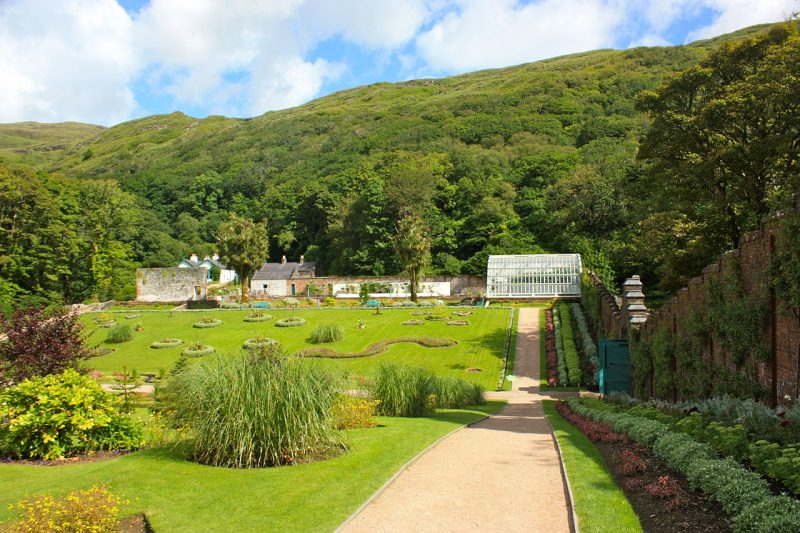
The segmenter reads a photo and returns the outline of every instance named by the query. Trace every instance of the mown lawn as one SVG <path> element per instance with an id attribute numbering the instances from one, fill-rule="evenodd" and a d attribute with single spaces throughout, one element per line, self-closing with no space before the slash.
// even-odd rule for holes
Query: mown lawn
<path id="1" fill-rule="evenodd" d="M 428 368 L 438 374 L 461 377 L 480 384 L 490 391 L 496 388 L 504 355 L 503 351 L 509 314 L 509 309 L 467 309 L 474 314 L 466 317 L 452 316 L 453 319 L 469 321 L 467 326 L 448 325 L 443 321 L 429 321 L 411 312 L 429 311 L 453 314 L 454 308 L 433 309 L 382 309 L 380 316 L 367 309 L 322 309 L 266 310 L 274 319 L 267 322 L 243 322 L 249 311 L 231 310 L 168 312 L 129 311 L 108 313 L 120 323 L 127 323 L 133 328 L 140 321 L 144 330 L 136 333 L 130 342 L 109 345 L 104 342 L 109 330 L 97 327 L 91 318 L 97 314 L 85 314 L 80 318 L 88 327 L 90 344 L 114 348 L 114 353 L 88 360 L 87 366 L 106 373 L 121 371 L 124 366 L 142 373 L 171 369 L 183 347 L 156 350 L 149 347 L 152 342 L 167 337 L 181 338 L 186 343 L 199 341 L 212 346 L 220 353 L 234 353 L 246 339 L 259 335 L 277 339 L 291 352 L 313 345 L 308 342 L 308 337 L 315 326 L 322 323 L 337 323 L 345 329 L 345 338 L 334 343 L 319 345 L 342 351 L 360 351 L 373 342 L 407 336 L 421 336 L 456 339 L 459 345 L 446 348 L 427 348 L 408 343 L 392 345 L 384 354 L 362 358 L 345 360 L 320 359 L 321 363 L 348 370 L 357 375 L 367 375 L 381 361 L 390 361 Z M 275 320 L 297 315 L 308 320 L 306 325 L 288 328 L 274 327 Z M 200 329 L 191 326 L 205 315 L 223 319 L 223 325 L 214 328 Z M 423 319 L 423 325 L 406 326 L 401 323 L 410 319 Z M 124 315 L 140 313 L 141 317 L 125 320 Z M 366 329 L 357 329 L 359 319 L 365 321 Z M 467 373 L 470 368 L 482 369 L 480 373 Z"/>
<path id="2" fill-rule="evenodd" d="M 407 419 L 378 417 L 381 427 L 346 431 L 349 452 L 333 459 L 304 465 L 274 468 L 239 470 L 203 466 L 186 461 L 176 449 L 149 449 L 114 459 L 89 463 L 45 467 L 39 466 L 0 464 L 0 521 L 5 522 L 15 517 L 9 505 L 30 494 L 61 494 L 100 483 L 129 501 L 124 507 L 124 515 L 145 512 L 157 532 L 232 531 L 332 531 L 345 520 L 398 469 L 435 440 L 464 424 L 472 422 L 500 409 L 505 402 L 492 401 L 483 406 L 460 410 L 445 410 L 430 418 Z"/>

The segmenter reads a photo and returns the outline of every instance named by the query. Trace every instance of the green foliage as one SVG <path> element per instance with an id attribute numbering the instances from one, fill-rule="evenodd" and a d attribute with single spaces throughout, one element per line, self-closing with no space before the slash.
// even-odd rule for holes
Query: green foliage
<path id="1" fill-rule="evenodd" d="M 106 340 L 107 343 L 120 343 L 130 341 L 133 337 L 133 331 L 131 327 L 127 324 L 121 324 L 115 326 L 109 330 Z"/>
<path id="2" fill-rule="evenodd" d="M 12 506 L 22 512 L 19 520 L 3 528 L 10 533 L 27 533 L 38 531 L 85 532 L 110 531 L 117 529 L 121 499 L 102 486 L 94 486 L 89 489 L 72 491 L 65 497 L 57 499 L 50 495 L 45 495 L 26 497 Z"/>
<path id="3" fill-rule="evenodd" d="M 344 330 L 339 324 L 331 323 L 320 324 L 313 329 L 310 336 L 310 343 L 317 344 L 335 342 L 341 340 L 344 336 Z"/>
<path id="4" fill-rule="evenodd" d="M 193 461 L 216 466 L 247 468 L 293 464 L 319 459 L 341 451 L 344 445 L 334 427 L 335 421 L 332 410 L 338 396 L 337 383 L 332 375 L 302 360 L 273 353 L 268 356 L 241 354 L 233 356 L 218 356 L 206 362 L 189 366 L 173 378 L 169 385 L 176 419 L 190 428 L 189 455 Z"/>
<path id="5" fill-rule="evenodd" d="M 268 257 L 268 237 L 266 229 L 263 225 L 259 225 L 250 220 L 231 214 L 227 222 L 220 226 L 216 237 L 220 258 L 228 267 L 235 270 L 242 285 L 242 301 L 248 302 L 251 276 L 261 267 Z"/>
<path id="6" fill-rule="evenodd" d="M 103 391 L 96 381 L 71 369 L 62 373 L 26 380 L 14 386 L 0 390 L 0 453 L 16 458 L 55 459 L 93 451 L 137 448 L 142 442 L 141 428 L 134 421 L 120 414 L 117 400 L 110 394 Z"/>
<path id="7" fill-rule="evenodd" d="M 579 355 L 575 345 L 569 306 L 564 303 L 558 305 L 559 311 L 559 316 L 562 323 L 560 330 L 563 345 L 564 355 L 568 376 L 568 381 L 570 386 L 577 386 L 581 384 L 582 378 L 581 364 Z"/>
<path id="8" fill-rule="evenodd" d="M 435 386 L 435 400 L 437 408 L 444 408 L 455 409 L 462 408 L 469 405 L 478 405 L 484 403 L 482 388 L 478 385 L 462 379 L 450 376 L 437 376 Z"/>
<path id="9" fill-rule="evenodd" d="M 565 386 L 569 384 L 569 378 L 566 360 L 566 355 L 563 340 L 563 335 L 560 312 L 558 306 L 554 306 L 552 309 L 554 328 L 555 345 L 557 356 L 557 365 L 558 381 L 560 385 Z"/>
<path id="10" fill-rule="evenodd" d="M 571 303 L 569 307 L 577 328 L 577 332 L 576 339 L 583 356 L 583 366 L 590 385 L 597 386 L 598 382 L 599 359 L 596 345 L 589 331 L 589 328 L 581 304 Z"/>
<path id="11" fill-rule="evenodd" d="M 674 368 L 675 360 L 673 341 L 674 343 L 674 337 L 671 330 L 668 326 L 662 326 L 652 335 L 650 346 L 650 352 L 652 356 L 653 376 L 653 383 L 655 396 L 659 398 L 671 398 L 677 381 Z"/>
<path id="12" fill-rule="evenodd" d="M 388 363 L 383 363 L 377 369 L 370 383 L 370 393 L 373 398 L 380 401 L 377 413 L 386 416 L 419 417 L 431 414 L 435 406 L 437 385 L 435 376 L 426 369 Z"/>
<path id="13" fill-rule="evenodd" d="M 409 280 L 410 300 L 416 303 L 419 284 L 430 261 L 430 241 L 428 237 L 429 230 L 421 217 L 417 215 L 408 214 L 398 222 L 393 241 L 393 245 L 398 258 Z"/>

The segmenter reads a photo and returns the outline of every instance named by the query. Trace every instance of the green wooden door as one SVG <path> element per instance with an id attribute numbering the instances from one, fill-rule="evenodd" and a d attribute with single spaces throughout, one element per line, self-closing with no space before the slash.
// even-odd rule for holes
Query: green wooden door
<path id="1" fill-rule="evenodd" d="M 605 395 L 614 392 L 621 392 L 630 393 L 629 348 L 628 340 L 613 340 L 601 339 L 599 349 L 600 355 L 599 386 L 600 392 Z"/>

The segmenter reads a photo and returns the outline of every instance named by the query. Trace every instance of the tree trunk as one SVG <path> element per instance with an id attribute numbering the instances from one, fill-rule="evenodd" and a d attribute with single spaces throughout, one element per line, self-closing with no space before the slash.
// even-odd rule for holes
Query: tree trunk
<path id="1" fill-rule="evenodd" d="M 241 296 L 240 303 L 249 303 L 250 281 L 250 275 L 246 276 L 242 276 L 241 292 Z"/>
<path id="2" fill-rule="evenodd" d="M 417 291 L 418 289 L 418 278 L 416 272 L 410 272 L 410 281 L 409 286 L 410 294 L 410 298 L 412 302 L 417 303 L 418 301 Z"/>

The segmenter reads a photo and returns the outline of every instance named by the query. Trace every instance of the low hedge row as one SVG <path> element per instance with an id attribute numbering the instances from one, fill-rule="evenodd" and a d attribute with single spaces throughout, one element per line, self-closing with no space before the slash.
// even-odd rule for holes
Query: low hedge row
<path id="1" fill-rule="evenodd" d="M 394 339 L 386 339 L 369 345 L 363 350 L 359 352 L 340 352 L 330 348 L 318 347 L 302 349 L 295 353 L 296 356 L 305 357 L 336 358 L 356 358 L 372 356 L 385 352 L 390 345 L 400 343 L 415 343 L 421 346 L 429 348 L 448 347 L 455 346 L 457 342 L 456 340 L 445 338 L 415 337 L 403 337 Z"/>
<path id="2" fill-rule="evenodd" d="M 565 386 L 567 385 L 569 381 L 562 337 L 562 331 L 560 314 L 557 306 L 552 307 L 552 312 L 554 327 L 554 331 L 555 345 L 557 357 L 557 365 L 558 381 L 560 385 Z"/>
<path id="3" fill-rule="evenodd" d="M 784 495 L 774 495 L 765 480 L 756 474 L 745 469 L 737 462 L 730 458 L 719 459 L 711 445 L 697 442 L 688 435 L 671 429 L 668 425 L 658 421 L 591 407 L 576 399 L 569 399 L 568 403 L 571 409 L 581 416 L 607 424 L 615 431 L 627 434 L 640 444 L 648 447 L 671 468 L 687 478 L 692 487 L 701 490 L 712 499 L 718 501 L 731 518 L 734 531 L 742 533 L 775 533 L 789 531 L 800 531 L 800 502 Z"/>
<path id="4" fill-rule="evenodd" d="M 582 352 L 592 370 L 591 376 L 584 376 L 591 380 L 592 385 L 598 385 L 598 374 L 599 364 L 598 351 L 593 339 L 589 331 L 588 325 L 581 305 L 577 303 L 571 303 L 569 306 L 572 317 L 575 323 Z"/>
<path id="5" fill-rule="evenodd" d="M 568 305 L 566 303 L 558 304 L 561 323 L 561 331 L 564 354 L 568 375 L 569 385 L 574 386 L 580 385 L 582 378 L 582 373 L 580 359 L 574 340 L 572 324 Z"/>

